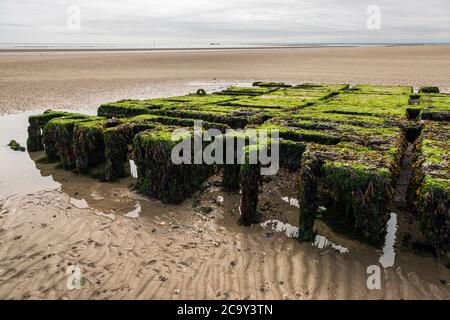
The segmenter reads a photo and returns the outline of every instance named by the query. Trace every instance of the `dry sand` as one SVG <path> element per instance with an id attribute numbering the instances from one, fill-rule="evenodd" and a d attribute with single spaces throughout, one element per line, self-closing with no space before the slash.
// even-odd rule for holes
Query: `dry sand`
<path id="1" fill-rule="evenodd" d="M 314 246 L 310 243 L 301 243 L 268 226 L 241 227 L 237 225 L 239 197 L 221 192 L 216 178 L 211 179 L 202 192 L 177 207 L 140 197 L 128 189 L 132 177 L 116 183 L 103 183 L 56 168 L 52 165 L 32 161 L 28 153 L 15 153 L 0 145 L 1 162 L 0 175 L 0 298 L 29 299 L 60 298 L 219 299 L 233 298 L 246 299 L 399 299 L 403 298 L 450 299 L 450 272 L 443 262 L 428 256 L 420 256 L 403 251 L 397 239 L 394 252 L 378 250 L 331 231 L 325 224 L 319 223 L 320 242 Z M 22 110 L 32 110 L 58 107 L 94 110 L 99 103 L 116 99 L 165 96 L 192 91 L 200 87 L 217 89 L 229 82 L 249 82 L 262 79 L 296 82 L 351 82 L 407 84 L 421 85 L 432 84 L 450 90 L 450 46 L 425 47 L 293 49 L 173 52 L 0 54 L 0 113 L 16 113 Z M 259 208 L 267 220 L 278 220 L 298 226 L 298 211 L 295 200 L 295 176 L 281 175 L 264 185 Z M 26 114 L 1 118 L 0 141 L 16 138 L 23 144 L 26 133 Z M 381 290 L 369 290 L 366 285 L 368 265 L 381 266 Z M 85 283 L 80 289 L 69 290 L 66 285 L 69 271 L 75 265 L 80 268 Z M 394 266 L 383 268 L 379 260 L 394 262 Z M 201 213 L 201 207 L 213 209 L 207 214 Z M 35 152 L 31 158 L 37 160 L 43 155 Z"/>

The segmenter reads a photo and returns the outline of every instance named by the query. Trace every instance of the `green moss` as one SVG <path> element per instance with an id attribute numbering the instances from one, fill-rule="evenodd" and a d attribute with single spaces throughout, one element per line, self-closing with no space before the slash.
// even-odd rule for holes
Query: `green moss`
<path id="1" fill-rule="evenodd" d="M 300 237 L 311 240 L 314 235 L 313 225 L 318 205 L 326 205 L 328 217 L 345 221 L 361 234 L 367 241 L 378 244 L 383 237 L 388 208 L 407 140 L 411 142 L 423 127 L 422 133 L 418 140 L 414 162 L 413 187 L 410 198 L 418 213 L 425 235 L 431 244 L 441 252 L 447 248 L 448 237 L 448 211 L 449 151 L 448 120 L 450 116 L 449 94 L 420 92 L 412 95 L 412 88 L 407 86 L 381 86 L 359 85 L 349 89 L 348 85 L 334 84 L 305 84 L 293 86 L 270 82 L 256 82 L 252 88 L 232 87 L 219 93 L 209 94 L 202 92 L 176 97 L 141 100 L 125 100 L 102 105 L 97 113 L 112 120 L 50 111 L 43 115 L 30 117 L 29 138 L 30 150 L 44 147 L 49 160 L 57 158 L 64 167 L 85 172 L 105 160 L 105 178 L 110 181 L 125 175 L 125 164 L 129 158 L 134 159 L 138 169 L 137 188 L 140 192 L 168 203 L 178 203 L 201 188 L 206 178 L 216 170 L 214 166 L 186 164 L 174 165 L 170 158 L 172 148 L 178 141 L 171 141 L 172 131 L 183 126 L 191 130 L 195 120 L 203 120 L 204 129 L 215 128 L 223 132 L 229 128 L 252 128 L 258 130 L 280 130 L 280 167 L 293 171 L 300 170 L 302 184 L 300 188 Z M 220 166 L 223 170 L 223 189 L 236 192 L 241 187 L 241 223 L 248 224 L 257 220 L 257 206 L 260 178 L 260 163 L 250 164 L 246 155 L 252 148 L 261 148 L 263 144 L 259 140 L 255 146 L 248 146 L 249 142 L 247 133 L 233 133 L 233 140 L 243 136 L 246 141 L 242 150 L 233 150 L 244 152 L 244 163 Z"/>
<path id="2" fill-rule="evenodd" d="M 221 95 L 242 96 L 255 96 L 265 94 L 270 92 L 276 90 L 276 88 L 250 87 L 246 87 L 232 86 L 220 92 L 215 93 Z"/>
<path id="3" fill-rule="evenodd" d="M 32 152 L 36 151 L 45 150 L 42 142 L 42 131 L 47 122 L 54 118 L 66 116 L 76 116 L 76 114 L 60 111 L 56 111 L 48 110 L 41 114 L 33 115 L 29 117 L 28 135 L 27 144 L 28 151 Z"/>
<path id="4" fill-rule="evenodd" d="M 329 163 L 325 162 L 321 169 L 321 174 L 323 178 L 320 182 L 321 188 L 329 191 L 323 194 L 324 199 L 329 194 L 333 195 L 331 200 L 327 200 L 327 203 L 332 203 L 329 212 L 345 219 L 355 227 L 365 239 L 374 244 L 380 244 L 384 238 L 386 227 L 386 223 L 389 216 L 388 207 L 393 195 L 392 187 L 392 181 L 386 175 L 385 169 L 378 171 L 374 171 L 367 168 L 363 165 L 355 166 L 350 166 L 333 162 Z"/>
<path id="5" fill-rule="evenodd" d="M 302 109 L 301 113 L 311 113 L 315 112 L 328 113 L 335 113 L 355 115 L 365 115 L 372 116 L 398 118 L 396 119 L 406 118 L 406 110 L 409 100 L 409 95 L 379 94 L 360 94 L 344 93 L 333 97 L 326 101 L 326 102 Z"/>
<path id="6" fill-rule="evenodd" d="M 90 168 L 95 166 L 105 160 L 105 146 L 103 133 L 107 126 L 112 127 L 120 124 L 120 121 L 108 121 L 103 118 L 77 123 L 74 125 L 73 139 L 73 151 L 75 159 L 75 167 L 80 172 L 87 172 Z"/>
<path id="7" fill-rule="evenodd" d="M 76 167 L 76 157 L 74 149 L 74 143 L 73 136 L 75 125 L 87 121 L 98 121 L 100 118 L 93 116 L 74 115 L 76 116 L 69 116 L 51 119 L 46 125 L 43 130 L 43 143 L 45 147 L 45 152 L 48 159 L 52 161 L 59 159 L 61 166 L 67 169 L 71 169 Z"/>
<path id="8" fill-rule="evenodd" d="M 236 111 L 224 110 L 212 106 L 208 109 L 191 109 L 161 110 L 155 110 L 151 112 L 152 114 L 165 116 L 174 118 L 197 119 L 213 123 L 220 123 L 225 124 L 233 128 L 242 128 L 251 123 L 261 123 L 268 118 L 262 113 L 255 112 L 241 113 Z"/>
<path id="9" fill-rule="evenodd" d="M 281 139 L 279 143 L 279 159 L 280 163 L 279 164 L 281 168 L 285 168 L 291 171 L 295 171 L 299 169 L 301 160 L 304 153 L 307 147 L 306 144 L 298 142 L 287 140 Z"/>
<path id="10" fill-rule="evenodd" d="M 280 137 L 287 140 L 309 142 L 315 142 L 325 144 L 337 144 L 341 140 L 341 136 L 334 132 L 330 130 L 299 129 L 296 129 L 284 126 L 271 123 L 267 123 L 258 127 L 266 130 L 278 130 Z"/>
<path id="11" fill-rule="evenodd" d="M 382 127 L 396 125 L 387 119 L 382 117 L 366 115 L 354 114 L 331 113 L 323 112 L 314 112 L 312 113 L 304 110 L 301 110 L 290 116 L 291 119 L 299 119 L 298 124 L 303 119 L 305 124 L 309 122 L 311 125 L 311 127 L 316 126 L 321 123 L 322 125 L 345 124 L 364 127 Z M 305 125 L 304 128 L 308 128 Z"/>
<path id="12" fill-rule="evenodd" d="M 314 97 L 288 96 L 272 95 L 274 96 L 266 95 L 255 97 L 247 97 L 235 100 L 229 102 L 221 103 L 222 106 L 228 106 L 250 108 L 271 109 L 269 108 L 280 109 L 286 108 L 291 109 L 297 109 L 309 104 L 316 100 Z"/>
<path id="13" fill-rule="evenodd" d="M 350 87 L 349 86 L 348 84 L 321 84 L 303 83 L 305 84 L 296 85 L 295 88 L 305 89 L 312 90 L 318 90 L 337 91 L 341 91 L 346 90 Z"/>
<path id="14" fill-rule="evenodd" d="M 437 254 L 444 255 L 450 248 L 450 232 L 449 228 L 450 222 L 450 124 L 443 122 L 426 121 L 423 125 L 424 127 L 416 146 L 416 153 L 413 166 L 414 170 L 412 179 L 412 183 L 409 192 L 409 198 L 420 220 L 423 233 L 431 246 L 435 249 Z"/>
<path id="15" fill-rule="evenodd" d="M 178 136 L 178 139 L 172 141 L 172 134 L 176 127 L 160 127 L 157 129 L 149 130 L 142 132 L 135 136 L 134 141 L 134 157 L 138 172 L 137 189 L 141 192 L 150 196 L 158 199 L 165 203 L 172 203 L 176 204 L 181 202 L 198 190 L 206 179 L 214 172 L 214 167 L 202 164 L 174 164 L 171 159 L 172 148 L 187 136 Z M 194 148 L 191 148 L 191 160 L 194 156 Z"/>
<path id="16" fill-rule="evenodd" d="M 182 103 L 178 106 L 189 107 L 206 105 L 210 105 L 224 102 L 232 100 L 236 98 L 234 95 L 217 94 L 201 95 L 191 94 L 193 95 L 179 96 L 181 97 L 166 98 L 165 101 L 172 102 L 178 102 Z"/>
<path id="17" fill-rule="evenodd" d="M 422 110 L 421 119 L 427 120 L 442 121 L 450 121 L 450 94 L 432 94 L 434 93 L 426 94 L 425 93 L 420 95 L 420 100 L 419 105 Z"/>
<path id="18" fill-rule="evenodd" d="M 309 239 L 313 234 L 313 223 L 319 203 L 326 206 L 328 216 L 335 220 L 345 221 L 357 230 L 361 236 L 369 242 L 377 245 L 381 244 L 385 230 L 385 224 L 389 215 L 388 207 L 393 195 L 393 189 L 404 147 L 405 141 L 404 135 L 399 129 L 394 135 L 379 144 L 365 144 L 361 141 L 343 141 L 331 147 L 311 143 L 303 157 L 300 175 L 302 180 L 300 191 L 300 205 L 301 237 Z"/>
<path id="19" fill-rule="evenodd" d="M 135 122 L 149 122 L 160 123 L 166 125 L 172 125 L 184 127 L 193 127 L 197 119 L 193 118 L 192 119 L 186 118 L 181 118 L 162 116 L 151 114 L 145 114 L 147 115 L 142 115 L 130 118 L 130 121 Z M 205 121 L 202 121 L 202 125 L 204 129 L 217 129 L 223 132 L 231 128 L 227 125 L 222 123 L 217 123 Z"/>
<path id="20" fill-rule="evenodd" d="M 411 86 L 384 86 L 368 85 L 364 85 L 360 84 L 355 86 L 350 89 L 350 90 L 355 93 L 359 93 L 368 94 L 366 93 L 375 94 L 393 94 L 397 95 L 402 94 L 409 94 L 413 92 L 413 87 Z"/>

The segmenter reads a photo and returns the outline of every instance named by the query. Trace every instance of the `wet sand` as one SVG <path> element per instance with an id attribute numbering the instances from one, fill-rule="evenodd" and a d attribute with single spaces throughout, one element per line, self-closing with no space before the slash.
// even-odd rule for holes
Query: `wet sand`
<path id="1" fill-rule="evenodd" d="M 236 82 L 246 83 L 258 80 L 270 80 L 296 83 L 309 82 L 342 83 L 401 84 L 418 86 L 425 85 L 435 85 L 446 91 L 450 91 L 450 46 L 446 45 L 426 46 L 370 47 L 341 48 L 316 48 L 208 50 L 139 52 L 78 52 L 0 53 L 0 113 L 51 108 L 91 108 L 105 102 L 128 98 L 141 98 L 170 96 L 196 90 L 201 87 L 207 89 L 226 86 Z"/>
<path id="2" fill-rule="evenodd" d="M 13 137 L 24 145 L 26 137 L 26 120 L 29 113 L 18 114 L 18 110 L 35 110 L 56 107 L 93 111 L 100 102 L 129 97 L 167 96 L 192 91 L 199 87 L 216 90 L 229 84 L 264 79 L 289 81 L 399 83 L 419 85 L 434 84 L 449 89 L 449 47 L 400 47 L 396 48 L 339 48 L 201 52 L 113 53 L 16 54 L 0 55 L 0 113 L 16 113 L 0 118 L 0 294 L 1 299 L 62 299 L 66 298 L 123 299 L 273 299 L 450 299 L 450 272 L 446 260 L 438 261 L 428 254 L 414 254 L 403 249 L 398 235 L 408 224 L 392 215 L 384 249 L 378 249 L 365 245 L 320 221 L 317 226 L 319 235 L 314 243 L 300 243 L 292 237 L 298 224 L 298 205 L 294 191 L 296 176 L 282 175 L 264 184 L 259 207 L 266 223 L 248 228 L 237 225 L 239 196 L 222 192 L 218 186 L 218 177 L 213 177 L 198 194 L 178 206 L 166 205 L 140 196 L 129 190 L 134 180 L 132 176 L 117 183 L 105 183 L 56 168 L 54 164 L 40 163 L 41 153 L 13 152 L 4 145 Z M 366 268 L 375 264 L 381 268 L 381 290 L 368 290 Z M 80 289 L 68 290 L 67 281 L 74 266 L 80 268 L 83 284 Z M 355 61 L 368 63 L 365 67 Z"/>
<path id="3" fill-rule="evenodd" d="M 0 202 L 1 209 L 0 250 L 0 297 L 18 299 L 200 299 L 450 299 L 450 289 L 440 281 L 449 278 L 449 270 L 431 258 L 398 252 L 394 267 L 381 268 L 381 290 L 369 290 L 366 285 L 367 277 L 366 270 L 369 265 L 378 265 L 383 252 L 336 234 L 324 227 L 318 229 L 329 238 L 318 239 L 316 246 L 289 238 L 284 231 L 276 232 L 276 225 L 244 227 L 237 226 L 238 208 L 238 196 L 224 194 L 211 182 L 205 191 L 179 206 L 168 206 L 138 196 L 127 190 L 126 181 L 116 184 L 104 184 L 52 168 L 53 177 L 63 183 L 61 189 L 41 192 L 25 196 L 14 196 Z M 262 196 L 262 211 L 268 220 L 279 219 L 287 222 L 296 219 L 297 207 L 278 201 L 273 204 L 275 188 L 271 188 L 270 201 L 268 195 Z M 68 269 L 79 266 L 84 282 L 80 289 L 67 290 Z M 335 250 L 328 240 L 348 250 Z M 201 206 L 213 209 L 207 214 L 201 213 Z M 137 207 L 139 214 L 130 215 Z M 271 204 L 270 212 L 263 209 Z"/>

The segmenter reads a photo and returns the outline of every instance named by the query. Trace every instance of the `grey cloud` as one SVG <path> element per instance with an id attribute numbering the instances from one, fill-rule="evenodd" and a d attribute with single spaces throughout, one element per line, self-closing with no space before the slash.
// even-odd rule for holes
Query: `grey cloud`
<path id="1" fill-rule="evenodd" d="M 39 42 L 44 43 L 148 43 L 154 40 L 170 43 L 202 43 L 212 41 L 223 41 L 231 43 L 252 43 L 275 42 L 279 43 L 348 42 L 446 42 L 450 39 L 450 2 L 446 0 L 431 0 L 427 1 L 409 0 L 394 1 L 384 0 L 373 1 L 359 0 L 246 0 L 190 0 L 130 0 L 126 1 L 112 0 L 66 0 L 55 3 L 49 0 L 0 0 L 0 43 L 16 42 L 25 43 Z M 74 32 L 66 29 L 66 8 L 72 4 L 80 5 L 82 15 L 82 30 Z M 374 4 L 381 8 L 382 30 L 371 31 L 366 29 L 367 7 Z"/>

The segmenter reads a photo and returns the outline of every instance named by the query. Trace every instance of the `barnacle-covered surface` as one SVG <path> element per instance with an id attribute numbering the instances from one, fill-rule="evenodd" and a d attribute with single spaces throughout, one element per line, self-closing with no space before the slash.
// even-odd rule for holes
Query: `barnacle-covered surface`
<path id="1" fill-rule="evenodd" d="M 338 219 L 353 227 L 363 238 L 378 245 L 384 236 L 394 189 L 405 147 L 420 133 L 415 150 L 414 172 L 409 201 L 422 223 L 423 231 L 431 245 L 441 253 L 448 250 L 449 210 L 449 128 L 450 96 L 433 87 L 423 88 L 415 95 L 411 86 L 385 86 L 333 84 L 308 84 L 292 85 L 279 82 L 259 82 L 250 87 L 230 87 L 220 92 L 208 94 L 201 90 L 194 94 L 174 97 L 142 100 L 122 100 L 100 106 L 97 117 L 48 110 L 43 114 L 30 117 L 28 146 L 29 152 L 44 149 L 49 160 L 58 160 L 63 167 L 85 173 L 104 162 L 104 179 L 110 181 L 126 176 L 125 164 L 130 158 L 136 162 L 138 174 L 136 188 L 140 192 L 168 203 L 179 203 L 200 189 L 203 182 L 213 173 L 222 172 L 222 187 L 229 192 L 241 191 L 241 223 L 248 224 L 256 220 L 259 188 L 261 163 L 250 163 L 246 160 L 249 150 L 261 148 L 261 141 L 251 144 L 246 133 L 229 133 L 226 129 L 278 130 L 279 140 L 269 140 L 279 142 L 279 167 L 291 171 L 299 171 L 300 237 L 310 240 L 314 235 L 314 221 L 319 206 L 325 206 L 327 218 Z M 203 130 L 217 129 L 220 135 L 214 139 L 224 139 L 225 147 L 233 140 L 232 150 L 240 155 L 234 156 L 234 161 L 241 159 L 240 163 L 226 164 L 225 158 L 221 164 L 174 164 L 171 160 L 171 149 L 180 140 L 172 140 L 172 131 L 185 127 L 192 135 L 192 128 L 197 120 L 203 120 Z M 243 138 L 245 143 L 239 146 L 235 144 L 237 138 Z"/>

